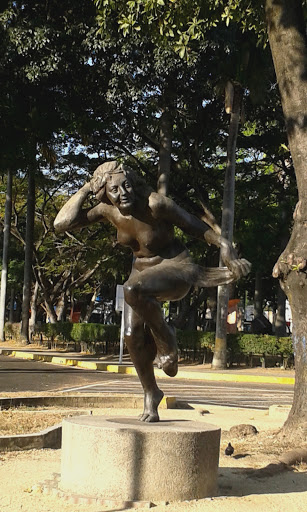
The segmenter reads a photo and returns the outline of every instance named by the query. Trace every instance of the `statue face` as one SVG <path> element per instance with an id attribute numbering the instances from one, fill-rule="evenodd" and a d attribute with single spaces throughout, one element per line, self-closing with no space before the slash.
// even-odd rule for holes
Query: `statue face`
<path id="1" fill-rule="evenodd" d="M 119 209 L 123 213 L 129 214 L 133 205 L 135 201 L 135 195 L 131 184 L 129 180 L 124 173 L 118 173 L 114 174 L 111 174 L 106 184 L 106 194 L 111 203 Z"/>

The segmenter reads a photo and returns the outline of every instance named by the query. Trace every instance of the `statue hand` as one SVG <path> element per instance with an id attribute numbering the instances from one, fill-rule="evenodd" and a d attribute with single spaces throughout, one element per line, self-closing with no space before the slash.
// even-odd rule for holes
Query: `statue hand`
<path id="1" fill-rule="evenodd" d="M 95 196 L 101 189 L 105 184 L 105 179 L 101 176 L 97 175 L 99 176 L 92 177 L 89 183 L 91 191 L 92 191 Z"/>
<path id="2" fill-rule="evenodd" d="M 251 270 L 251 263 L 244 259 L 239 259 L 236 252 L 231 243 L 226 240 L 224 240 L 221 245 L 221 258 L 225 264 L 229 269 L 235 275 L 236 279 L 240 279 L 242 276 L 246 276 Z"/>

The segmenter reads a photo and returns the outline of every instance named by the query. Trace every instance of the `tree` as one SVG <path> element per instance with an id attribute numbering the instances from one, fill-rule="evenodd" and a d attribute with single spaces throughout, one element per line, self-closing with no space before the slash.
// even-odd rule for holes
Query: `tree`
<path id="1" fill-rule="evenodd" d="M 9 243 L 11 222 L 12 206 L 12 171 L 13 170 L 9 169 L 7 175 L 7 188 L 6 192 L 5 213 L 4 221 L 3 238 L 2 268 L 1 275 L 1 283 L 0 306 L 0 341 L 4 341 L 5 338 L 4 333 L 6 306 L 7 281 L 8 279 L 8 265 L 9 261 L 8 259 Z"/>
<path id="2" fill-rule="evenodd" d="M 243 87 L 238 83 L 235 84 L 228 82 L 226 90 L 226 102 L 227 100 L 227 92 L 230 91 L 230 98 L 226 104 L 226 110 L 230 113 L 229 134 L 227 144 L 227 162 L 226 166 L 223 199 L 222 219 L 221 232 L 222 236 L 232 242 L 233 236 L 235 197 L 235 168 L 236 158 L 237 138 L 243 98 Z M 227 364 L 227 322 L 229 294 L 229 285 L 218 286 L 217 316 L 215 346 L 212 367 L 216 369 L 226 368 Z M 223 262 L 220 257 L 220 266 L 223 266 Z"/>
<path id="3" fill-rule="evenodd" d="M 25 251 L 25 256 L 23 290 L 22 312 L 21 325 L 21 338 L 24 343 L 29 343 L 29 317 L 31 297 L 32 279 L 32 263 L 33 253 L 34 231 L 35 207 L 35 162 L 36 150 L 34 153 L 34 159 L 32 158 L 29 163 L 28 176 L 27 212 L 26 217 Z"/>
<path id="4" fill-rule="evenodd" d="M 72 77 L 69 73 L 71 67 L 77 72 L 87 67 L 89 58 L 88 45 L 82 43 L 88 31 L 87 20 L 95 21 L 93 4 L 83 7 L 82 2 L 74 9 L 70 9 L 70 5 L 61 5 L 55 0 L 44 5 L 40 2 L 14 1 L 7 2 L 6 8 L 0 13 L 0 34 L 2 45 L 0 64 L 1 81 L 4 85 L 4 91 L 1 96 L 0 108 L 9 136 L 1 135 L 1 146 L 8 152 L 3 142 L 9 139 L 9 155 L 5 160 L 13 160 L 15 169 L 27 169 L 28 176 L 27 226 L 25 240 L 24 286 L 22 316 L 22 337 L 25 342 L 29 340 L 28 328 L 32 277 L 32 261 L 34 234 L 35 184 L 38 172 L 37 158 L 43 154 L 49 165 L 54 161 L 55 154 L 53 150 L 54 142 L 64 128 L 69 132 L 82 124 L 81 120 L 83 112 L 74 102 L 78 96 L 78 105 L 83 103 L 79 100 L 80 94 L 76 95 L 75 88 L 79 89 L 79 80 L 71 86 Z M 82 127 L 78 135 L 82 138 Z"/>
<path id="5" fill-rule="evenodd" d="M 306 79 L 307 65 L 307 51 L 304 15 L 301 1 L 297 0 L 290 1 L 284 0 L 266 0 L 266 9 L 269 40 L 282 102 L 291 154 L 296 176 L 298 192 L 298 202 L 293 216 L 294 220 L 291 237 L 286 248 L 278 259 L 273 271 L 274 277 L 279 278 L 282 287 L 288 297 L 292 311 L 293 325 L 293 341 L 296 375 L 293 405 L 284 428 L 291 429 L 299 429 L 303 434 L 307 421 L 307 288 L 306 270 L 307 252 L 307 177 L 306 170 L 307 148 L 307 83 Z"/>

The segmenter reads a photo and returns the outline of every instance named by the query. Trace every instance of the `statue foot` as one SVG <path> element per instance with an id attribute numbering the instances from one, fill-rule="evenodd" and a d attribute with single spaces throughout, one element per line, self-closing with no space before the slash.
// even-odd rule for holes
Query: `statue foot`
<path id="1" fill-rule="evenodd" d="M 144 412 L 137 418 L 141 421 L 146 422 L 159 422 L 160 419 L 159 418 L 158 412 L 150 414 L 151 413 L 144 413 Z"/>
<path id="2" fill-rule="evenodd" d="M 164 395 L 164 393 L 158 388 L 154 392 L 146 393 L 145 391 L 144 398 L 144 410 L 142 414 L 137 418 L 141 421 L 148 422 L 158 422 L 159 420 L 158 407 Z"/>
<path id="3" fill-rule="evenodd" d="M 163 369 L 163 370 L 168 376 L 173 377 L 177 374 L 178 370 L 178 353 L 176 352 L 177 353 L 173 353 L 165 355 L 157 354 L 155 361 L 159 369 Z"/>

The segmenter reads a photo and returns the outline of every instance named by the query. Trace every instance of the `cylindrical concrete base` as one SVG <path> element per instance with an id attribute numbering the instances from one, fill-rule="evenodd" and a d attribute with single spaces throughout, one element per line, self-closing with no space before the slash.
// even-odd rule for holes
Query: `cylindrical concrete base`
<path id="1" fill-rule="evenodd" d="M 79 416 L 63 420 L 61 481 L 60 486 L 63 491 L 104 499 L 142 501 L 165 500 L 169 501 L 202 498 L 214 495 L 216 491 L 220 436 L 220 428 L 200 422 L 184 421 L 162 421 L 158 423 L 146 423 L 127 418 L 109 418 L 97 416 Z"/>

